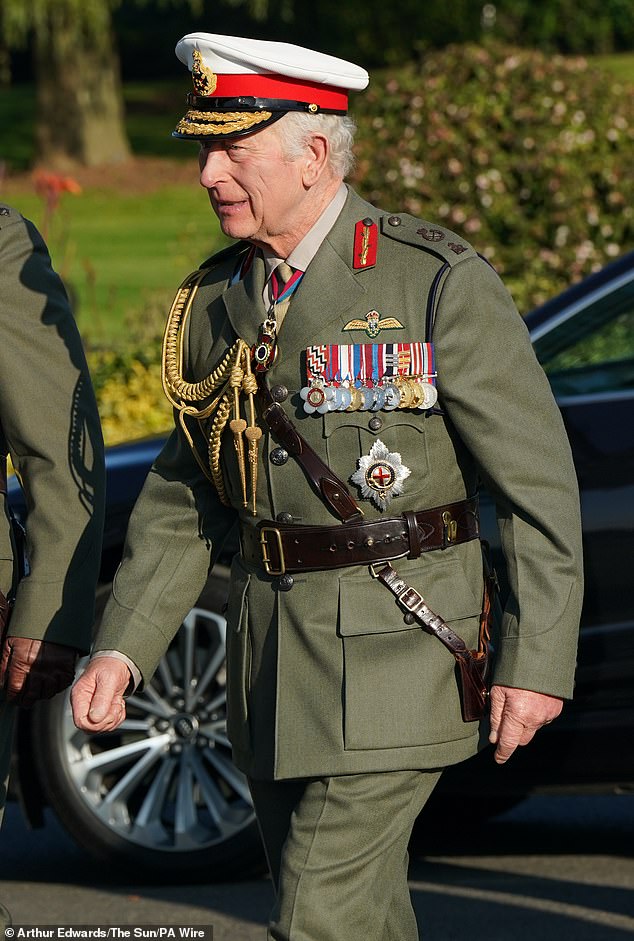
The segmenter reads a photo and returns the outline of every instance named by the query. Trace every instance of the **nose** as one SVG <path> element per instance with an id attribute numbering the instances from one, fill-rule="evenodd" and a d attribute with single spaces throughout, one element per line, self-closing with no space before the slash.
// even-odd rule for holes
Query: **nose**
<path id="1" fill-rule="evenodd" d="M 226 170 L 227 156 L 225 151 L 221 149 L 210 148 L 206 148 L 201 151 L 199 159 L 200 171 L 200 183 L 204 188 L 209 189 L 213 188 L 216 184 L 226 178 Z"/>

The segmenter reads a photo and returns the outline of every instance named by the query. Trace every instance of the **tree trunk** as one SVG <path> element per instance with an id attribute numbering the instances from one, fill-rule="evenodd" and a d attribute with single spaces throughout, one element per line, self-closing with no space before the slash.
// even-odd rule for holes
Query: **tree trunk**
<path id="1" fill-rule="evenodd" d="M 47 31 L 36 36 L 35 49 L 35 73 L 37 88 L 37 162 L 53 168 L 64 169 L 78 163 L 87 166 L 118 163 L 130 157 L 130 149 L 124 125 L 119 63 L 113 40 L 111 27 L 97 31 L 81 30 L 66 14 L 55 18 Z"/>

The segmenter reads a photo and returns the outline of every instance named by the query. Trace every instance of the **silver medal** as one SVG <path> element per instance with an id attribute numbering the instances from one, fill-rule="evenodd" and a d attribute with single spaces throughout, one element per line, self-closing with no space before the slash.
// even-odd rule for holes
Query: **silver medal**
<path id="1" fill-rule="evenodd" d="M 393 383 L 389 383 L 384 387 L 385 397 L 383 408 L 388 411 L 398 408 L 401 398 L 401 394 L 399 388 Z"/>
<path id="2" fill-rule="evenodd" d="M 423 394 L 423 399 L 417 406 L 417 410 L 426 410 L 433 407 L 436 403 L 438 398 L 437 388 L 431 383 L 426 381 L 419 381 L 418 385 Z"/>
<path id="3" fill-rule="evenodd" d="M 337 407 L 337 411 L 343 411 L 347 409 L 350 405 L 352 400 L 352 394 L 349 388 L 344 387 L 340 387 L 338 390 L 340 393 L 339 399 L 340 403 Z"/>
<path id="4" fill-rule="evenodd" d="M 373 390 L 375 399 L 371 407 L 370 411 L 376 411 L 380 410 L 384 407 L 385 401 L 385 390 L 378 386 Z"/>

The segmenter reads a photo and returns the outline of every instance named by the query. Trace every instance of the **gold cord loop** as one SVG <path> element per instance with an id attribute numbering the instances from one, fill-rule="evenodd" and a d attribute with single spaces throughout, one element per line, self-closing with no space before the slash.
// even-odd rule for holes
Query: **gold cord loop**
<path id="1" fill-rule="evenodd" d="M 220 459 L 222 435 L 228 422 L 233 438 L 240 475 L 243 507 L 248 506 L 246 465 L 244 439 L 248 442 L 248 457 L 251 492 L 251 513 L 256 516 L 256 499 L 258 456 L 258 443 L 263 433 L 256 424 L 254 397 L 257 391 L 256 381 L 251 371 L 251 352 L 247 343 L 240 338 L 232 345 L 216 368 L 200 382 L 187 382 L 183 375 L 183 341 L 186 325 L 198 287 L 208 271 L 204 269 L 188 276 L 178 290 L 170 311 L 164 335 L 162 362 L 162 381 L 164 392 L 179 416 L 179 423 L 199 465 L 207 477 L 212 481 L 223 504 L 230 505 L 222 473 Z M 208 434 L 207 467 L 201 458 L 186 422 L 187 417 L 197 421 L 204 433 L 203 422 L 211 418 Z M 240 394 L 245 397 L 248 408 L 248 424 L 241 414 Z M 206 405 L 199 407 L 194 404 L 206 401 Z"/>

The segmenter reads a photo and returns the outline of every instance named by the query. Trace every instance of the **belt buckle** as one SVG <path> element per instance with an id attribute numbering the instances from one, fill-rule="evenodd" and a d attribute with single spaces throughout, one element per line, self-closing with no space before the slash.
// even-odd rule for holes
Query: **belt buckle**
<path id="1" fill-rule="evenodd" d="M 266 526 L 260 527 L 260 535 L 259 539 L 263 564 L 266 574 L 274 576 L 282 576 L 285 572 L 285 561 L 282 540 L 280 531 L 276 527 Z M 269 533 L 275 536 L 276 544 L 279 557 L 279 568 L 277 569 L 272 566 L 267 537 Z"/>

